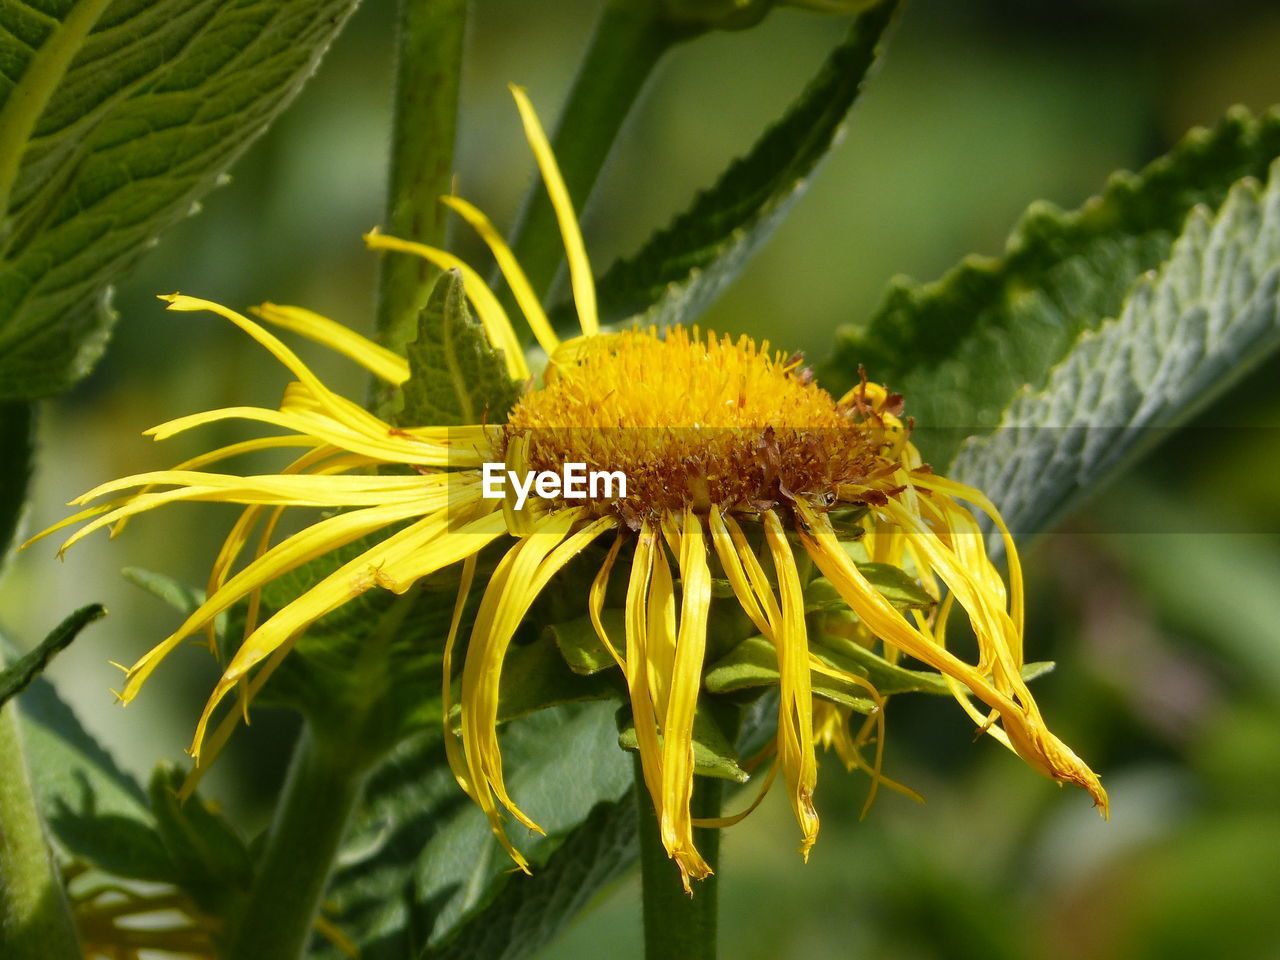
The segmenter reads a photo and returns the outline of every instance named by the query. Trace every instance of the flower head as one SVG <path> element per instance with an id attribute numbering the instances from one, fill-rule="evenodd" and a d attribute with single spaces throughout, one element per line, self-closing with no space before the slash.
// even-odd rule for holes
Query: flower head
<path id="1" fill-rule="evenodd" d="M 481 549 L 502 542 L 504 554 L 484 585 L 461 670 L 460 739 L 446 730 L 448 756 L 460 785 L 482 807 L 498 837 L 520 867 L 528 866 L 503 829 L 503 811 L 537 830 L 506 789 L 497 733 L 500 680 L 505 655 L 536 597 L 597 540 L 603 557 L 583 600 L 598 637 L 625 678 L 645 784 L 658 811 L 664 844 L 688 882 L 710 872 L 692 840 L 693 724 L 703 687 L 712 603 L 735 603 L 774 653 L 780 696 L 776 756 L 807 851 L 818 834 L 816 746 L 831 745 L 848 765 L 879 773 L 879 760 L 864 761 L 861 750 L 884 717 L 875 683 L 817 653 L 806 595 L 816 570 L 854 616 L 858 639 L 891 662 L 903 654 L 938 671 L 974 722 L 1042 773 L 1086 788 L 1105 812 L 1106 797 L 1095 774 L 1047 728 L 1022 677 L 1023 596 L 1016 547 L 983 494 L 930 472 L 911 443 L 901 398 L 866 380 L 839 399 L 821 389 L 798 359 L 753 342 L 681 327 L 600 332 L 592 276 L 573 210 L 540 124 L 521 90 L 515 99 L 562 229 L 582 336 L 561 343 L 509 250 L 485 215 L 458 197 L 444 200 L 487 241 L 549 362 L 534 381 L 512 324 L 477 272 L 443 250 L 374 233 L 371 248 L 420 256 L 459 275 L 486 335 L 523 391 L 504 423 L 396 427 L 330 391 L 268 327 L 220 305 L 180 295 L 165 297 L 173 311 L 209 310 L 229 319 L 270 351 L 294 376 L 278 409 L 236 407 L 182 417 L 148 431 L 158 439 L 220 419 L 256 420 L 284 433 L 220 448 L 174 468 L 106 483 L 80 499 L 102 501 L 58 525 L 84 524 L 66 543 L 160 505 L 183 500 L 217 500 L 245 506 L 211 569 L 207 599 L 175 632 L 129 668 L 121 699 L 130 701 L 168 653 L 236 603 L 248 602 L 247 629 L 198 721 L 191 753 L 204 765 L 237 724 L 236 710 L 211 729 L 216 709 L 233 690 L 253 697 L 310 624 L 371 588 L 402 593 L 440 569 L 462 563 L 462 588 L 445 649 L 444 694 L 448 718 L 455 644 Z M 626 476 L 626 486 L 570 500 L 561 494 L 497 500 L 484 497 L 481 466 L 496 461 L 517 474 L 577 463 Z M 410 377 L 406 361 L 325 318 L 301 309 L 267 304 L 254 311 L 262 321 L 326 344 L 393 385 Z M 382 538 L 260 623 L 257 600 L 264 585 L 286 572 L 374 533 Z M 926 609 L 904 609 L 880 592 L 867 565 L 887 563 L 907 571 L 933 599 Z M 238 454 L 279 447 L 297 455 L 280 473 L 244 476 L 207 469 Z M 832 678 L 865 690 L 870 715 L 855 734 L 848 707 L 815 700 L 815 685 Z M 1008 585 L 985 553 L 983 530 L 965 503 L 988 515 L 1002 532 L 1009 565 Z M 946 620 L 962 612 L 974 629 L 979 656 L 969 663 L 945 646 Z M 339 509 L 289 537 L 273 537 L 280 512 L 295 505 Z M 621 632 L 605 616 L 610 580 L 626 581 Z"/>

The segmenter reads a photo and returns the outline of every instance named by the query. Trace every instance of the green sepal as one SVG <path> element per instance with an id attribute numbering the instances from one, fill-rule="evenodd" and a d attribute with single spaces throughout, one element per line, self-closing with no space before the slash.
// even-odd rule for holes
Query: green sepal
<path id="1" fill-rule="evenodd" d="M 746 784 L 751 776 L 740 766 L 737 753 L 726 732 L 724 721 L 716 717 L 714 708 L 699 703 L 694 720 L 692 734 L 695 774 Z M 638 741 L 633 719 L 629 710 L 622 710 L 618 744 L 622 749 L 634 752 L 638 750 Z M 658 738 L 661 744 L 663 738 L 660 732 Z"/>
<path id="2" fill-rule="evenodd" d="M 868 508 L 864 505 L 856 504 L 843 504 L 830 509 L 825 515 L 838 540 L 843 543 L 860 541 L 865 535 L 866 531 L 861 522 L 868 512 Z"/>
<path id="3" fill-rule="evenodd" d="M 831 634 L 822 634 L 810 639 L 811 650 L 832 665 L 867 678 L 881 695 L 914 692 L 948 695 L 952 692 L 940 674 L 928 671 L 910 670 L 891 663 L 855 641 Z"/>
<path id="4" fill-rule="evenodd" d="M 34 649 L 17 659 L 0 673 L 0 706 L 27 687 L 46 667 L 51 659 L 73 642 L 84 627 L 106 614 L 106 608 L 100 604 L 92 604 L 80 608 L 66 618 Z"/>
<path id="5" fill-rule="evenodd" d="M 454 268 L 439 275 L 419 316 L 417 338 L 405 348 L 411 376 L 401 387 L 403 406 L 396 419 L 404 426 L 451 426 L 504 422 L 508 412 L 520 395 L 521 385 L 509 378 L 502 353 L 491 346 L 483 328 L 470 313 L 460 271 Z"/>
<path id="6" fill-rule="evenodd" d="M 916 580 L 900 568 L 891 564 L 858 562 L 856 566 L 860 572 L 882 596 L 899 609 L 927 609 L 933 606 L 935 601 Z M 833 584 L 824 577 L 815 577 L 804 589 L 806 612 L 825 610 L 834 607 L 847 607 L 847 603 L 840 595 Z"/>
<path id="7" fill-rule="evenodd" d="M 704 676 L 704 686 L 711 694 L 732 694 L 747 690 L 778 685 L 780 677 L 775 646 L 766 638 L 757 634 L 741 642 L 726 655 L 718 660 Z M 865 696 L 866 689 L 852 682 L 812 672 L 811 681 L 813 694 L 865 714 L 874 711 L 875 703 Z M 829 651 L 811 645 L 811 650 L 832 666 L 856 675 L 864 675 L 866 671 L 843 658 L 833 657 Z"/>
<path id="8" fill-rule="evenodd" d="M 600 640 L 589 616 L 566 622 L 544 627 L 543 635 L 553 640 L 565 661 L 573 672 L 583 675 L 591 675 L 617 665 L 613 656 Z M 603 609 L 601 613 L 601 624 L 615 646 L 625 634 L 625 611 L 614 609 Z"/>
<path id="9" fill-rule="evenodd" d="M 247 889 L 252 878 L 252 858 L 246 844 L 237 831 L 213 804 L 196 794 L 183 801 L 177 796 L 185 775 L 180 770 L 162 763 L 153 773 L 149 788 L 151 806 L 159 832 L 174 864 L 176 882 L 202 909 L 217 915 L 226 915 L 232 902 Z"/>
<path id="10" fill-rule="evenodd" d="M 1023 681 L 1028 683 L 1047 675 L 1053 672 L 1056 667 L 1056 661 L 1032 661 L 1024 664 L 1021 671 L 1021 677 Z"/>

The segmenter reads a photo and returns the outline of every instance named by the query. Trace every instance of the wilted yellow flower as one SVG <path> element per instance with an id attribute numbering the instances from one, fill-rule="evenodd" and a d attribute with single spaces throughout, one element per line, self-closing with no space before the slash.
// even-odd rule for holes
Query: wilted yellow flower
<path id="1" fill-rule="evenodd" d="M 513 256 L 485 215 L 457 197 L 443 199 L 486 240 L 549 363 L 535 382 L 507 313 L 474 270 L 440 249 L 376 234 L 366 238 L 371 248 L 421 256 L 443 268 L 457 270 L 488 337 L 524 391 L 504 424 L 397 428 L 328 389 L 286 345 L 259 323 L 220 305 L 176 294 L 165 298 L 173 311 L 212 310 L 234 323 L 269 350 L 295 377 L 278 409 L 235 407 L 182 417 L 148 431 L 158 440 L 215 420 L 244 419 L 282 428 L 285 434 L 222 447 L 173 469 L 115 480 L 88 492 L 79 502 L 112 497 L 58 525 L 85 523 L 65 544 L 160 505 L 183 500 L 215 500 L 246 505 L 213 565 L 206 600 L 175 632 L 128 669 L 121 698 L 129 702 L 167 653 L 240 601 L 249 601 L 248 628 L 199 719 L 191 752 L 200 762 L 223 743 L 238 720 L 234 710 L 209 734 L 216 707 L 239 685 L 252 697 L 309 625 L 373 586 L 400 593 L 448 565 L 463 563 L 462 587 L 445 653 L 444 693 L 448 718 L 454 644 L 479 551 L 497 540 L 511 541 L 484 589 L 462 666 L 459 739 L 445 730 L 453 772 L 518 865 L 528 864 L 504 833 L 502 810 L 536 830 L 505 787 L 497 731 L 500 677 L 507 648 L 534 600 L 591 542 L 613 537 L 586 599 L 587 614 L 626 679 L 645 783 L 658 813 L 663 843 L 687 881 L 710 873 L 692 838 L 693 724 L 702 684 L 714 580 L 726 581 L 736 602 L 776 651 L 781 701 L 775 750 L 807 852 L 817 835 L 815 746 L 829 743 L 850 766 L 864 766 L 846 713 L 814 702 L 813 677 L 835 673 L 877 695 L 866 679 L 836 670 L 809 649 L 803 579 L 810 558 L 890 659 L 903 653 L 939 671 L 974 721 L 1043 774 L 1085 787 L 1105 813 L 1107 799 L 1095 774 L 1047 728 L 1022 677 L 1023 596 L 1016 548 L 994 508 L 980 492 L 936 475 L 923 465 L 899 416 L 901 399 L 866 381 L 838 400 L 820 388 L 798 361 L 760 344 L 679 327 L 600 332 L 592 275 L 575 214 L 543 131 L 523 91 L 514 90 L 524 127 L 555 209 L 565 244 L 581 336 L 561 343 Z M 329 346 L 396 386 L 410 377 L 406 360 L 307 310 L 266 304 L 255 311 L 259 319 Z M 868 560 L 906 568 L 941 602 L 931 611 L 904 612 L 880 594 L 849 554 L 831 514 L 852 504 L 865 508 L 857 533 Z M 579 499 L 537 488 L 525 499 L 507 482 L 502 499 L 486 499 L 487 463 L 520 477 L 577 466 L 626 476 L 626 486 Z M 275 577 L 374 532 L 394 530 L 259 624 L 257 592 Z M 233 455 L 275 448 L 296 448 L 300 455 L 278 475 L 238 476 L 204 469 Z M 628 566 L 623 636 L 611 636 L 602 613 L 610 575 L 621 559 Z M 945 616 L 956 609 L 966 614 L 978 642 L 977 662 L 967 663 L 945 647 Z M 988 514 L 1003 533 L 1010 571 L 1008 587 L 988 557 L 978 522 L 962 501 Z M 275 543 L 270 542 L 281 511 L 293 505 L 342 509 Z M 387 465 L 416 468 L 411 476 L 376 472 Z"/>

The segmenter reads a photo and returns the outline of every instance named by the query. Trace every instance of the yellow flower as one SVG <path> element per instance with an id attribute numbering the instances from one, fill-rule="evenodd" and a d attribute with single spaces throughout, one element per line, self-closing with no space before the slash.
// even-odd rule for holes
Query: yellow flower
<path id="1" fill-rule="evenodd" d="M 172 501 L 213 500 L 245 505 L 212 568 L 206 600 L 175 632 L 129 668 L 121 699 L 130 702 L 165 655 L 237 602 L 249 602 L 248 627 L 199 719 L 191 752 L 203 766 L 238 722 L 235 709 L 211 732 L 216 707 L 240 685 L 243 702 L 256 693 L 309 625 L 374 585 L 400 594 L 445 566 L 463 564 L 462 585 L 445 652 L 444 698 L 448 717 L 455 641 L 479 551 L 496 540 L 510 543 L 483 591 L 462 666 L 459 739 L 446 729 L 446 748 L 458 782 L 486 813 L 493 830 L 520 868 L 528 865 L 503 830 L 503 811 L 536 830 L 505 787 L 497 733 L 499 680 L 507 648 L 534 600 L 590 543 L 613 537 L 585 600 L 595 630 L 626 678 L 645 783 L 658 813 L 664 845 L 688 882 L 710 872 L 692 840 L 693 722 L 702 684 L 714 580 L 720 580 L 776 653 L 781 699 L 775 752 L 807 851 L 818 833 L 816 744 L 833 745 L 847 764 L 877 770 L 858 753 L 869 732 L 850 735 L 847 713 L 814 702 L 814 677 L 836 674 L 880 697 L 865 679 L 837 670 L 810 650 L 803 581 L 811 561 L 859 619 L 859 628 L 891 661 L 904 654 L 940 672 L 973 721 L 1043 774 L 1085 787 L 1105 813 L 1107 799 L 1096 775 L 1047 728 L 1022 677 L 1023 595 L 1016 546 L 982 493 L 934 474 L 921 461 L 899 416 L 901 399 L 866 381 L 838 400 L 820 388 L 798 362 L 761 344 L 679 328 L 600 333 L 591 271 L 571 203 L 542 129 L 522 91 L 513 89 L 528 138 L 558 216 L 582 335 L 561 344 L 515 259 L 485 215 L 457 197 L 443 199 L 486 240 L 549 363 L 535 382 L 508 316 L 475 270 L 440 249 L 376 234 L 366 237 L 371 248 L 418 255 L 445 269 L 457 269 L 488 338 L 525 390 L 504 424 L 396 428 L 327 388 L 267 327 L 220 305 L 176 294 L 165 298 L 173 311 L 212 310 L 233 322 L 270 351 L 295 377 L 278 409 L 239 407 L 186 416 L 149 430 L 157 440 L 211 422 L 240 418 L 281 428 L 284 434 L 225 446 L 174 468 L 104 483 L 77 502 L 108 498 L 58 525 L 84 523 L 62 549 L 91 532 Z M 485 498 L 482 465 L 500 463 L 512 472 L 558 471 L 568 462 L 625 474 L 627 488 L 580 500 L 534 493 L 522 510 L 510 483 L 502 500 Z M 308 310 L 267 304 L 254 311 L 261 320 L 328 345 L 393 385 L 408 380 L 407 361 Z M 837 532 L 832 511 L 860 504 L 859 547 L 870 561 L 906 568 L 941 604 L 904 613 L 875 589 Z M 258 592 L 273 578 L 374 532 L 395 530 L 258 624 Z M 279 474 L 248 476 L 208 472 L 209 465 L 244 452 L 293 447 L 300 455 Z M 970 664 L 945 647 L 945 619 L 958 610 L 966 614 L 978 642 L 978 661 Z M 1002 532 L 1010 570 L 1008 587 L 988 557 L 978 522 L 962 501 L 989 515 Z M 627 566 L 623 636 L 611 636 L 602 613 L 611 572 Z M 342 509 L 272 544 L 279 514 L 291 505 Z M 416 468 L 409 476 L 376 472 L 386 465 Z"/>

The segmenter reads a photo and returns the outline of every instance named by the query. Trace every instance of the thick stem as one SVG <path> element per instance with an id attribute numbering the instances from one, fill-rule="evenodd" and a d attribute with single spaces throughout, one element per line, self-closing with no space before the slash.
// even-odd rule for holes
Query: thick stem
<path id="1" fill-rule="evenodd" d="M 396 84 L 386 218 L 388 233 L 435 246 L 445 246 L 448 222 L 446 210 L 437 198 L 450 192 L 458 111 L 459 82 L 467 20 L 467 0 L 399 0 Z M 381 261 L 378 290 L 377 324 L 384 344 L 400 353 L 415 336 L 418 312 L 425 303 L 437 270 L 422 258 L 387 254 Z"/>
<path id="2" fill-rule="evenodd" d="M 62 882 L 47 846 L 43 824 L 34 799 L 23 752 L 15 702 L 0 708 L 0 955 L 7 960 L 76 960 L 81 953 Z"/>
<path id="3" fill-rule="evenodd" d="M 692 897 L 684 893 L 679 869 L 665 851 L 656 814 L 644 782 L 638 755 L 635 759 L 635 788 L 639 819 L 646 960 L 666 960 L 676 957 L 686 960 L 715 960 L 717 953 L 717 877 L 714 873 L 702 881 L 694 882 Z M 691 811 L 696 819 L 720 817 L 723 791 L 723 780 L 695 776 Z M 719 868 L 719 829 L 694 829 L 694 842 L 712 870 Z"/>
<path id="4" fill-rule="evenodd" d="M 368 769 L 367 763 L 305 731 L 295 750 L 291 766 L 244 909 L 223 954 L 229 960 L 297 960 L 303 956 L 313 931 L 316 915 L 343 835 L 360 797 Z"/>
<path id="5" fill-rule="evenodd" d="M 660 5 L 649 0 L 612 0 L 603 8 L 551 142 L 571 198 L 580 212 L 585 209 L 599 175 L 620 130 L 650 74 L 669 47 L 697 30 L 660 19 Z M 546 298 L 564 257 L 555 215 L 540 178 L 531 185 L 511 236 L 511 246 L 535 290 Z M 510 311 L 515 304 L 508 291 L 503 290 L 504 304 Z"/>

